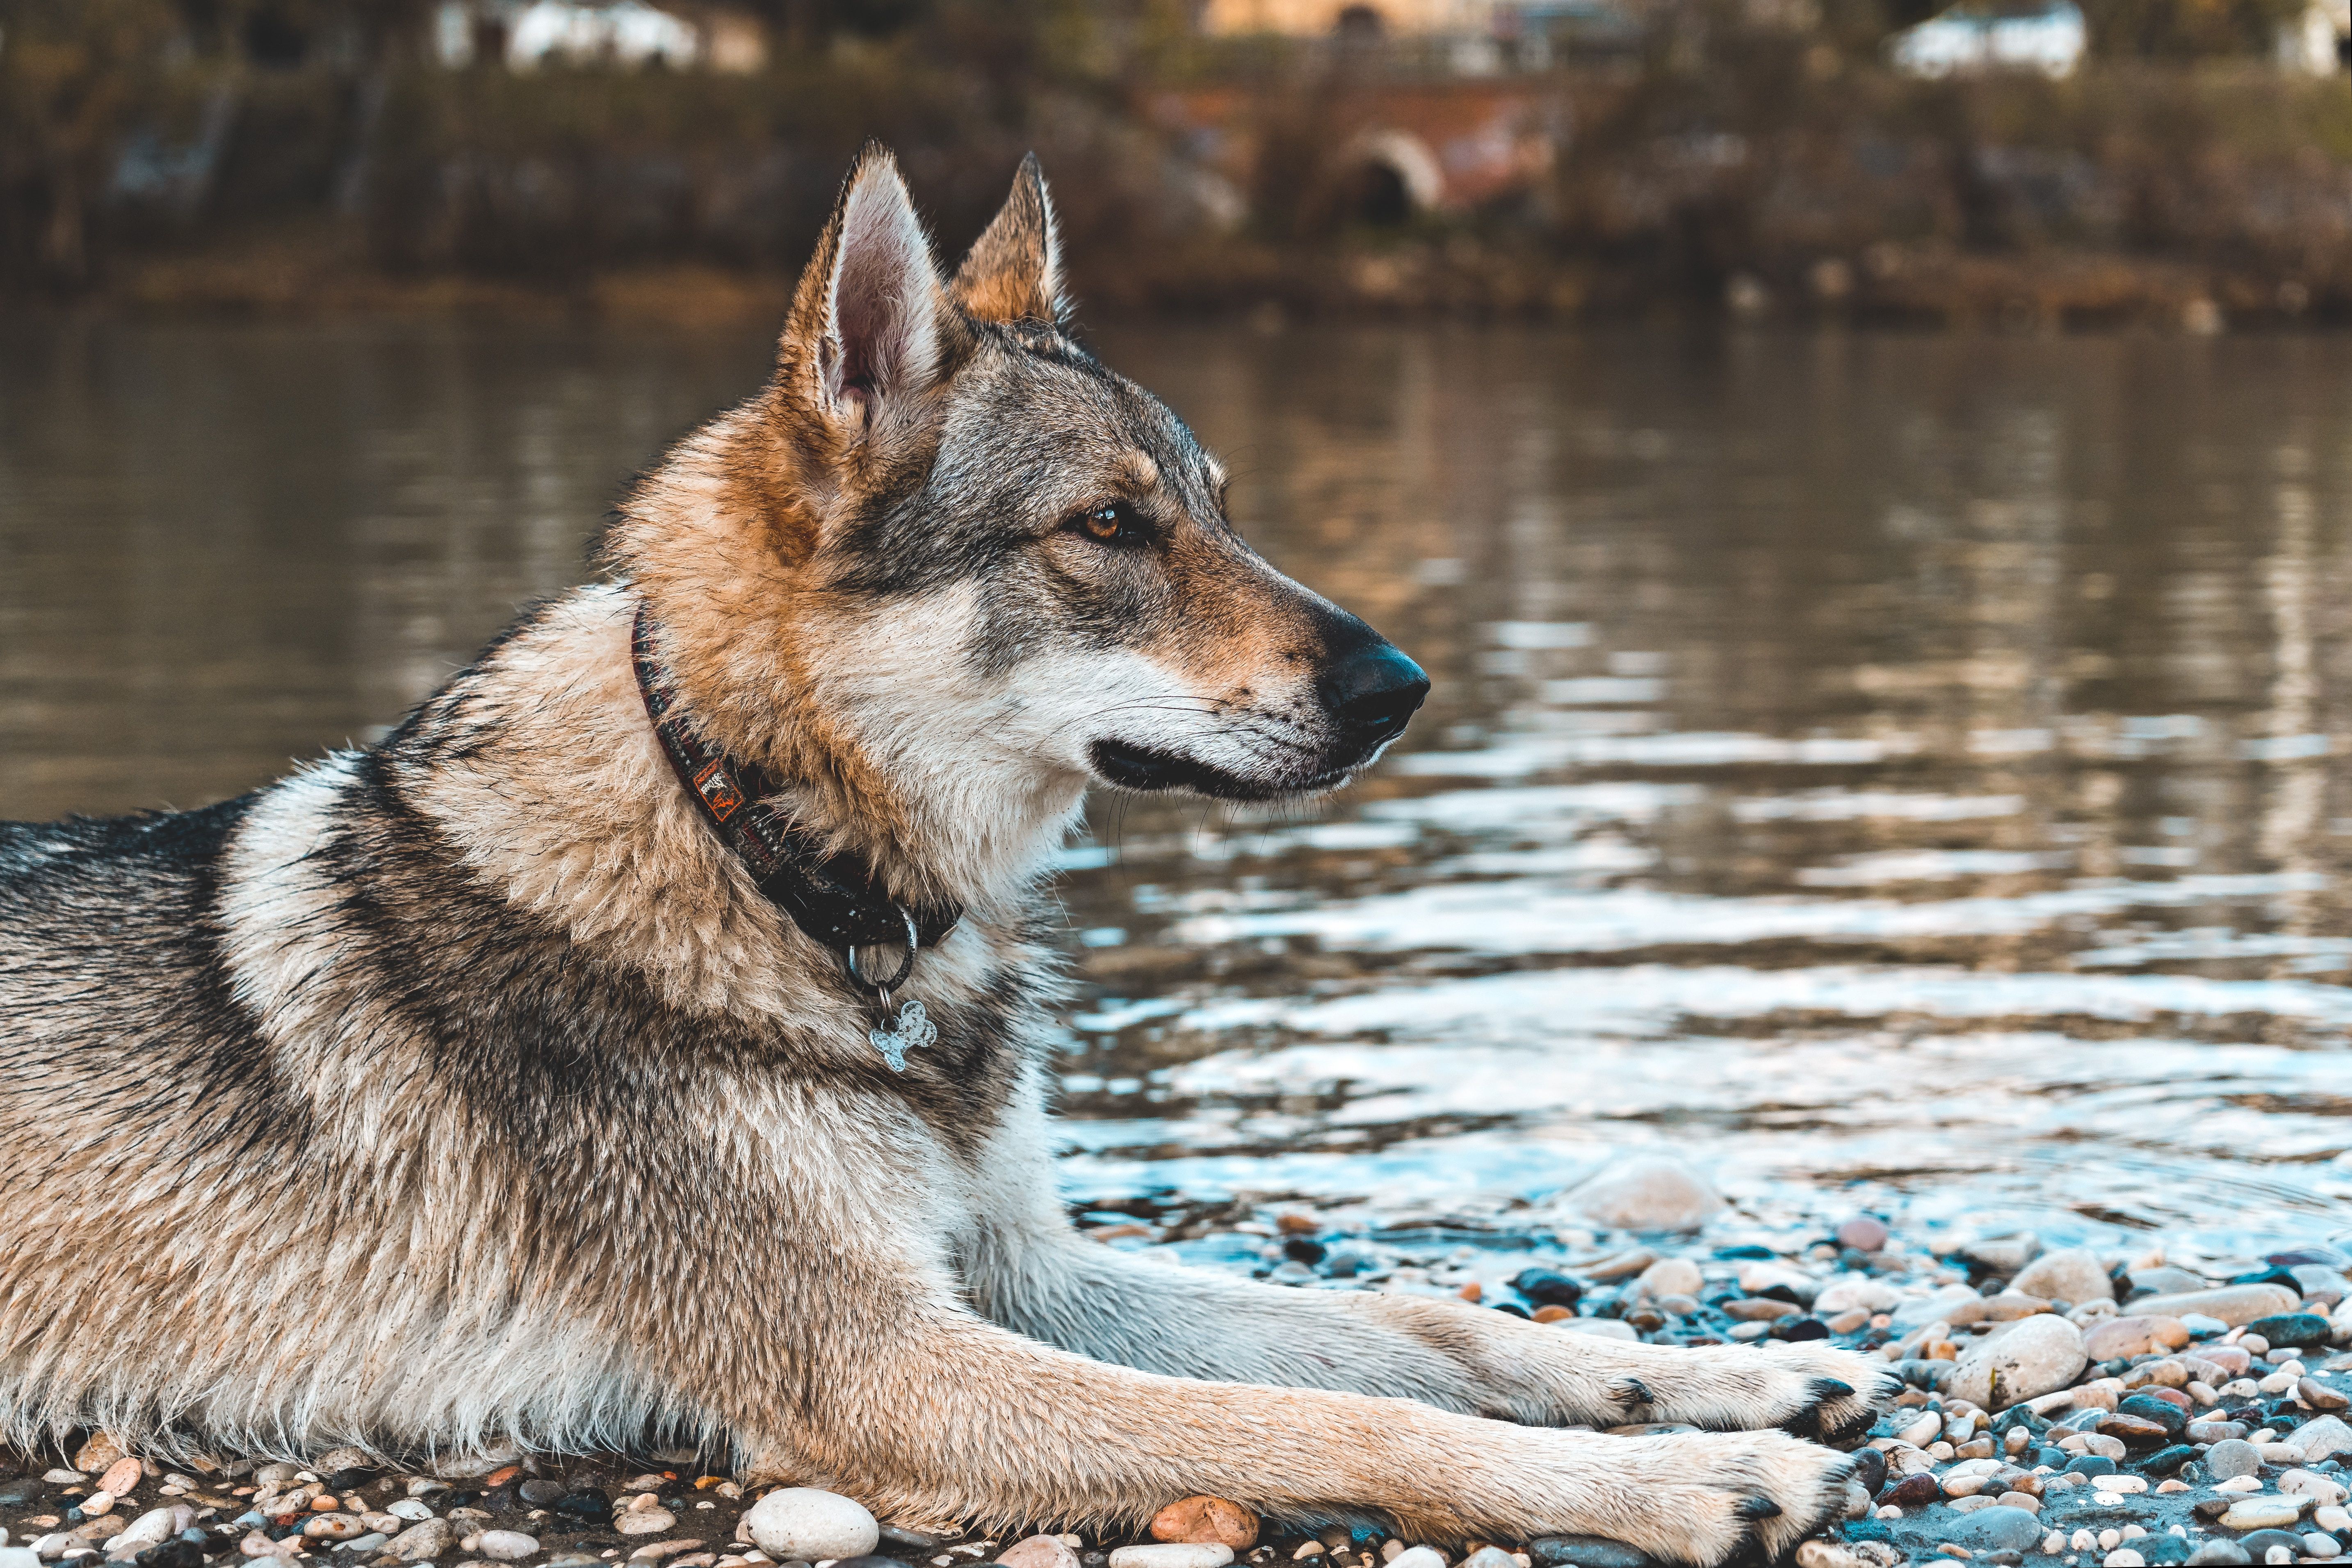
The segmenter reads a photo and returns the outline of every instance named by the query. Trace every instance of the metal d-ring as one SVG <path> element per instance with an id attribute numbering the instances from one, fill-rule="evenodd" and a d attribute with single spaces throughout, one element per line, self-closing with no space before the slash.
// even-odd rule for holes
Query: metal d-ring
<path id="1" fill-rule="evenodd" d="M 844 952 L 847 973 L 855 983 L 872 993 L 885 996 L 907 979 L 916 960 L 919 944 L 919 932 L 913 916 L 903 907 L 892 906 L 905 925 L 905 952 L 895 973 L 878 981 L 865 974 L 860 968 L 857 955 L 859 944 L 854 942 L 845 947 Z"/>

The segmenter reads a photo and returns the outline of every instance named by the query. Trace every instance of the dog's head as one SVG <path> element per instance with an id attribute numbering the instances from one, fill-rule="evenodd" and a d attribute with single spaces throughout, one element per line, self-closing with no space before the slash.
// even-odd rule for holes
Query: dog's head
<path id="1" fill-rule="evenodd" d="M 940 277 L 905 186 L 887 154 L 871 150 L 858 163 L 797 292 L 772 383 L 761 397 L 695 438 L 632 507 L 668 511 L 677 526 L 657 551 L 621 540 L 624 562 L 687 642 L 678 676 L 697 701 L 727 709 L 730 742 L 750 743 L 764 712 L 800 711 L 772 757 L 787 773 L 837 773 L 873 806 L 877 791 L 902 801 L 908 828 L 926 814 L 912 795 L 971 810 L 1021 790 L 1073 803 L 1087 777 L 1118 787 L 1258 801 L 1344 784 L 1401 734 L 1429 688 L 1421 668 L 1362 622 L 1282 575 L 1249 549 L 1225 515 L 1226 473 L 1166 405 L 1100 364 L 1067 335 L 1054 215 L 1034 159 L 1024 163 L 1007 203 L 951 279 Z M 687 559 L 673 537 L 681 530 L 708 542 L 707 558 Z M 730 672 L 722 684 L 698 679 L 697 663 Z"/>

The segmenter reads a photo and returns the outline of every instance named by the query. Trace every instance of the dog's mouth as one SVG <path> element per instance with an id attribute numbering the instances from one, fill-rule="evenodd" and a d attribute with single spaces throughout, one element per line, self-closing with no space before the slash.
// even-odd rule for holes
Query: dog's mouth
<path id="1" fill-rule="evenodd" d="M 1181 791 L 1210 798 L 1246 802 L 1264 801 L 1336 788 L 1350 777 L 1361 762 L 1313 773 L 1274 778 L 1255 778 L 1234 773 L 1186 754 L 1114 740 L 1099 740 L 1091 744 L 1088 757 L 1098 777 L 1116 787 L 1140 792 Z"/>

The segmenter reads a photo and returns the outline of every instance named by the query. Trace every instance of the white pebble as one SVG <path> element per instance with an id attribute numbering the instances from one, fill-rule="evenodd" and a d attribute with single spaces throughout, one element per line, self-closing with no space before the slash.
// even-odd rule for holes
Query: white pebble
<path id="1" fill-rule="evenodd" d="M 870 1512 L 853 1500 L 818 1489 L 785 1488 L 763 1495 L 743 1517 L 742 1527 L 751 1539 L 777 1560 L 834 1560 L 872 1553 L 878 1541 L 878 1526 Z"/>
<path id="2" fill-rule="evenodd" d="M 1231 1548 L 1221 1543 L 1152 1543 L 1118 1548 L 1110 1554 L 1110 1568 L 1221 1568 L 1234 1560 Z M 1443 1568 L 1443 1560 L 1426 1547 L 1414 1547 L 1393 1561 L 1406 1568 Z"/>
<path id="3" fill-rule="evenodd" d="M 2104 1551 L 2111 1551 L 2119 1546 L 2122 1540 L 2121 1532 L 2117 1529 L 2110 1528 L 2099 1531 L 2096 1540 L 2097 1546 Z"/>
<path id="4" fill-rule="evenodd" d="M 499 1561 L 516 1561 L 540 1551 L 540 1542 L 535 1538 L 523 1532 L 500 1530 L 482 1531 L 473 1547 L 485 1557 Z"/>
<path id="5" fill-rule="evenodd" d="M 2056 1555 L 2065 1552 L 2067 1544 L 2067 1537 L 2063 1531 L 2053 1530 L 2044 1537 L 2040 1551 L 2046 1555 Z"/>
<path id="6" fill-rule="evenodd" d="M 2332 1536 L 2318 1532 L 2314 1532 L 2302 1538 L 2305 1554 L 2312 1557 L 2331 1558 L 2339 1555 L 2342 1550 L 2341 1546 Z"/>
<path id="7" fill-rule="evenodd" d="M 384 1511 L 397 1518 L 415 1522 L 421 1522 L 435 1517 L 432 1509 L 427 1505 L 414 1498 L 404 1498 L 390 1504 Z"/>
<path id="8" fill-rule="evenodd" d="M 2145 1559 L 2138 1552 L 2129 1549 L 2117 1549 L 2107 1553 L 2103 1559 L 2103 1568 L 2145 1568 Z"/>

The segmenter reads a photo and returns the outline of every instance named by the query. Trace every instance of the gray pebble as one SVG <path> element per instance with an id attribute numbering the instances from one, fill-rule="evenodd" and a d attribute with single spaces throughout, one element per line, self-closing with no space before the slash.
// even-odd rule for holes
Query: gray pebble
<path id="1" fill-rule="evenodd" d="M 2037 1515 L 2021 1508 L 1996 1505 L 1970 1513 L 1953 1531 L 1955 1539 L 1964 1543 L 1993 1550 L 2032 1551 L 2036 1549 L 2044 1531 Z"/>
<path id="2" fill-rule="evenodd" d="M 517 1489 L 520 1497 L 535 1506 L 548 1507 L 566 1494 L 567 1489 L 562 1482 L 546 1479 L 535 1478 L 522 1481 Z"/>
<path id="3" fill-rule="evenodd" d="M 389 1539 L 383 1531 L 375 1531 L 339 1543 L 336 1549 L 359 1556 L 363 1556 L 384 1545 Z"/>
<path id="4" fill-rule="evenodd" d="M 2214 1540 L 2195 1550 L 2188 1558 L 2189 1568 L 2246 1568 L 2253 1562 L 2251 1554 L 2234 1541 Z"/>
<path id="5" fill-rule="evenodd" d="M 1584 1535 L 1557 1535 L 1539 1538 L 1527 1542 L 1530 1558 L 1541 1568 L 1645 1568 L 1650 1560 L 1637 1548 L 1601 1537 Z"/>
<path id="6" fill-rule="evenodd" d="M 2208 1472 L 2216 1481 L 2257 1474 L 2262 1467 L 2262 1456 L 2254 1445 L 2242 1439 L 2231 1438 L 2213 1444 L 2202 1458 Z"/>

